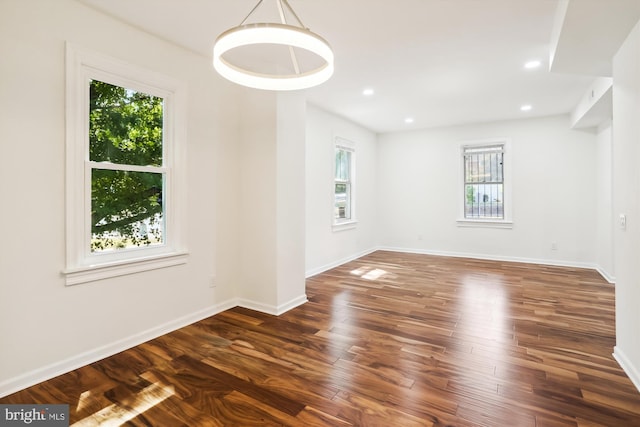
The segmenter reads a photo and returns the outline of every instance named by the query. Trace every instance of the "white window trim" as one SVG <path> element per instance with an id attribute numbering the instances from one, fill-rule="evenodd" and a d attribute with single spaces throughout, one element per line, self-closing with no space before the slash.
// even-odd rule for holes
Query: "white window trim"
<path id="1" fill-rule="evenodd" d="M 484 228 L 513 229 L 512 186 L 512 164 L 513 160 L 512 151 L 512 146 L 510 138 L 501 138 L 464 141 L 459 144 L 458 196 L 459 203 L 457 225 L 459 227 Z M 504 200 L 504 219 L 491 219 L 485 218 L 475 219 L 465 218 L 464 213 L 465 204 L 464 165 L 464 148 L 467 147 L 502 144 L 504 148 L 503 182 Z"/>
<path id="2" fill-rule="evenodd" d="M 62 272 L 65 277 L 67 286 L 187 263 L 187 253 L 185 245 L 186 224 L 186 86 L 180 81 L 99 53 L 67 43 L 66 48 L 66 267 Z M 91 232 L 90 215 L 90 177 L 87 186 L 89 157 L 88 140 L 89 83 L 92 78 L 164 98 L 165 120 L 162 128 L 165 139 L 162 170 L 167 173 L 164 191 L 166 199 L 165 212 L 165 240 L 163 245 L 145 248 L 136 248 L 114 253 L 91 253 L 89 244 Z"/>
<path id="3" fill-rule="evenodd" d="M 355 229 L 357 225 L 356 208 L 356 194 L 357 190 L 356 185 L 356 146 L 355 142 L 337 136 L 334 138 L 332 162 L 332 210 L 332 230 L 335 232 L 350 230 Z M 350 208 L 351 218 L 342 220 L 337 220 L 335 217 L 334 207 L 335 199 L 335 151 L 338 149 L 343 149 L 351 152 L 350 174 L 351 190 Z"/>

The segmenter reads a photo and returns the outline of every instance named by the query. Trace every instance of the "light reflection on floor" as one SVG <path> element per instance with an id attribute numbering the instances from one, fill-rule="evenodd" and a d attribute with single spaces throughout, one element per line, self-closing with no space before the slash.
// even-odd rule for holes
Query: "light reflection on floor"
<path id="1" fill-rule="evenodd" d="M 357 269 L 350 272 L 350 274 L 358 276 L 364 279 L 371 280 L 376 280 L 382 277 L 387 274 L 387 271 L 380 269 L 372 269 L 368 267 L 362 267 Z"/>
<path id="2" fill-rule="evenodd" d="M 462 289 L 463 293 L 462 303 L 465 305 L 461 312 L 470 315 L 466 318 L 462 318 L 458 324 L 457 331 L 466 335 L 475 336 L 494 343 L 504 342 L 505 334 L 513 332 L 509 319 L 507 295 L 502 284 L 502 277 L 493 275 L 477 277 L 473 275 L 464 276 Z"/>
<path id="3" fill-rule="evenodd" d="M 124 424 L 162 402 L 175 394 L 175 389 L 173 386 L 154 383 L 141 391 L 129 401 L 125 401 L 120 404 L 115 403 L 73 424 L 72 427 L 89 427 L 98 426 L 103 427 L 120 426 Z M 81 394 L 78 404 L 77 411 L 81 410 L 91 395 L 91 391 L 87 391 Z"/>

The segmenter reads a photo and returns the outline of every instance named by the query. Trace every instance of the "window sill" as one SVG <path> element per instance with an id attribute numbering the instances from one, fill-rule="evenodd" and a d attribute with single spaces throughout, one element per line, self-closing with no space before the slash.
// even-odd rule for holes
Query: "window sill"
<path id="1" fill-rule="evenodd" d="M 349 230 L 354 229 L 356 228 L 357 222 L 356 220 L 349 220 L 351 221 L 347 221 L 338 223 L 334 223 L 332 227 L 333 232 L 337 232 Z"/>
<path id="2" fill-rule="evenodd" d="M 480 228 L 486 228 L 509 229 L 513 229 L 513 222 L 509 220 L 502 220 L 480 219 L 457 219 L 457 227 Z"/>
<path id="3" fill-rule="evenodd" d="M 109 278 L 126 275 L 184 264 L 187 262 L 188 252 L 175 252 L 167 254 L 146 257 L 95 265 L 81 267 L 64 270 L 62 273 L 66 279 L 66 286 L 70 286 Z"/>

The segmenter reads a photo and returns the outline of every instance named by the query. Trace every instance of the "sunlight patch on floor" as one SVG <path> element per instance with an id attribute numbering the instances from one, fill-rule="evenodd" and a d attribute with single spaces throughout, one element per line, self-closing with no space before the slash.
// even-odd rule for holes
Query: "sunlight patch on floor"
<path id="1" fill-rule="evenodd" d="M 72 427 L 89 427 L 98 426 L 103 427 L 120 426 L 162 402 L 175 394 L 175 388 L 171 386 L 152 384 L 141 391 L 129 401 L 125 401 L 119 404 L 113 404 L 73 424 Z"/>
<path id="2" fill-rule="evenodd" d="M 376 280 L 387 274 L 387 271 L 380 269 L 372 269 L 368 267 L 362 267 L 351 271 L 350 274 L 354 275 L 359 276 L 364 279 L 371 280 Z"/>

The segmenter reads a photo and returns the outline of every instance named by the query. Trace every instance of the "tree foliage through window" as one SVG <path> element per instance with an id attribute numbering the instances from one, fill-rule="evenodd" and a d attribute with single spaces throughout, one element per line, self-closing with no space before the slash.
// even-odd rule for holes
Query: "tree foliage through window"
<path id="1" fill-rule="evenodd" d="M 89 158 L 91 166 L 91 210 L 92 232 L 91 249 L 95 251 L 161 243 L 163 238 L 163 188 L 164 174 L 160 168 L 163 164 L 163 98 L 98 81 L 93 79 L 90 84 L 89 131 Z"/>

